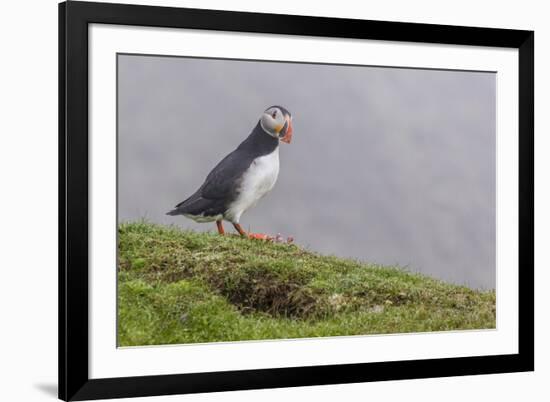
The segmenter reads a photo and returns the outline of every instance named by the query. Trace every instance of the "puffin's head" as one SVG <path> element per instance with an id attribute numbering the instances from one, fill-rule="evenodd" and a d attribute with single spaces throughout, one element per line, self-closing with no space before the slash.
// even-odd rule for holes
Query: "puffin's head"
<path id="1" fill-rule="evenodd" d="M 272 106 L 264 111 L 260 119 L 260 123 L 263 130 L 268 134 L 275 138 L 277 138 L 286 143 L 290 143 L 292 138 L 292 117 L 289 111 L 280 106 Z"/>

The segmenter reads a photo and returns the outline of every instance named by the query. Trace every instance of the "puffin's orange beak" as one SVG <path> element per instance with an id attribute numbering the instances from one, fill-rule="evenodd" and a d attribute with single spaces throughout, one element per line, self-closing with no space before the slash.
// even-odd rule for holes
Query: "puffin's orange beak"
<path id="1" fill-rule="evenodd" d="M 292 127 L 292 123 L 289 117 L 287 117 L 287 122 L 288 126 L 285 135 L 281 139 L 282 142 L 289 143 L 291 142 L 293 129 Z"/>

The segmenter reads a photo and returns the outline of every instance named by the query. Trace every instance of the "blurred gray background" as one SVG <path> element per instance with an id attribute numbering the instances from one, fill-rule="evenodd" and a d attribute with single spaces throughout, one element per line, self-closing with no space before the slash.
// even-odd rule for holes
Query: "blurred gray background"
<path id="1" fill-rule="evenodd" d="M 262 62 L 131 55 L 118 55 L 118 218 L 120 222 L 145 218 L 151 221 L 204 231 L 215 230 L 215 224 L 197 224 L 183 217 L 168 217 L 164 213 L 194 192 L 217 162 L 234 149 L 250 132 L 264 109 L 274 104 L 285 106 L 293 115 L 294 136 L 291 145 L 281 144 L 279 179 L 273 191 L 240 218 L 244 228 L 259 232 L 294 236 L 297 243 L 319 252 L 385 264 L 394 264 L 451 282 L 484 289 L 495 287 L 495 196 L 496 78 L 494 73 Z"/>

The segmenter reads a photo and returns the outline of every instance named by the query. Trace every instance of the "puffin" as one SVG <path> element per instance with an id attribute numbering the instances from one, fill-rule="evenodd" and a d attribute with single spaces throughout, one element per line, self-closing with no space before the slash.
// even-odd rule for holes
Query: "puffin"
<path id="1" fill-rule="evenodd" d="M 248 233 L 242 228 L 240 221 L 242 214 L 257 204 L 257 202 L 273 189 L 277 180 L 279 171 L 279 147 L 280 141 L 289 144 L 292 138 L 293 130 L 291 113 L 284 107 L 275 105 L 267 108 L 261 115 L 255 127 L 245 140 L 233 151 L 220 161 L 209 173 L 201 186 L 189 197 L 175 206 L 167 215 L 173 216 L 182 215 L 199 223 L 210 222 L 215 222 L 220 236 L 225 234 L 223 221 L 230 222 L 241 236 L 265 240 L 273 240 L 270 236 L 259 233 Z"/>

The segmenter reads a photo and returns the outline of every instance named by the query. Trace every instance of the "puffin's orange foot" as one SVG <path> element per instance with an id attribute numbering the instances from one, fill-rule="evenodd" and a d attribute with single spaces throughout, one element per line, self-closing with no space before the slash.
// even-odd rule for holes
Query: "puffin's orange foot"
<path id="1" fill-rule="evenodd" d="M 255 239 L 267 241 L 273 241 L 274 238 L 271 236 L 261 233 L 248 233 L 248 237 L 251 239 Z"/>

